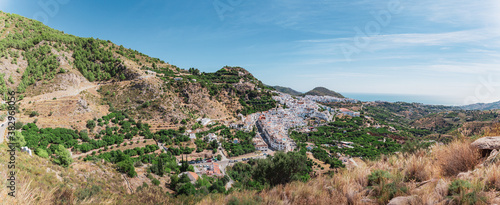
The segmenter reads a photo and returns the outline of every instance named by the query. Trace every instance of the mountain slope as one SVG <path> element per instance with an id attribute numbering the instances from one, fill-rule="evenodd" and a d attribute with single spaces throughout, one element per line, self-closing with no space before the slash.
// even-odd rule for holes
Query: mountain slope
<path id="1" fill-rule="evenodd" d="M 238 113 L 247 114 L 272 108 L 275 104 L 268 89 L 245 69 L 237 67 L 225 67 L 214 73 L 205 73 L 195 69 L 184 70 L 158 59 L 147 56 L 135 50 L 125 48 L 104 40 L 78 37 L 48 27 L 39 22 L 14 14 L 2 13 L 0 15 L 0 63 L 1 67 L 0 94 L 4 95 L 9 90 L 15 90 L 22 100 L 20 109 L 25 111 L 19 117 L 22 122 L 30 122 L 36 119 L 41 127 L 59 127 L 83 129 L 82 122 L 105 115 L 111 110 L 124 110 L 135 117 L 158 127 L 172 127 L 189 126 L 195 124 L 195 119 L 202 117 L 225 120 L 232 120 Z"/>
<path id="2" fill-rule="evenodd" d="M 303 93 L 297 91 L 293 89 L 288 87 L 276 86 L 270 86 L 280 92 L 296 96 L 303 94 Z"/>
<path id="3" fill-rule="evenodd" d="M 329 96 L 341 98 L 345 98 L 344 96 L 339 93 L 330 90 L 324 87 L 317 87 L 312 90 L 304 94 L 305 95 L 310 95 L 325 96 Z"/>
<path id="4" fill-rule="evenodd" d="M 496 102 L 490 103 L 480 103 L 468 105 L 458 107 L 461 109 L 468 110 L 491 110 L 500 109 L 500 101 Z"/>

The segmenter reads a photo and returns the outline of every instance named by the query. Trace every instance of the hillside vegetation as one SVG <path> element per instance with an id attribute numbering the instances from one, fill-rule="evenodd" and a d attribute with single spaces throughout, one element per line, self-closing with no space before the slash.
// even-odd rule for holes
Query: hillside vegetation
<path id="1" fill-rule="evenodd" d="M 25 18 L 19 15 L 0 12 L 0 62 L 3 66 L 0 82 L 0 92 L 1 96 L 9 90 L 16 90 L 19 96 L 22 111 L 44 113 L 43 107 L 53 107 L 54 109 L 45 114 L 35 116 L 42 124 L 47 125 L 54 121 L 68 128 L 82 128 L 76 121 L 85 121 L 103 116 L 102 110 L 114 109 L 122 110 L 135 117 L 149 122 L 158 127 L 171 127 L 190 126 L 196 123 L 196 119 L 202 117 L 224 120 L 232 120 L 240 113 L 245 115 L 275 107 L 275 103 L 267 87 L 243 68 L 226 66 L 215 73 L 206 73 L 194 68 L 184 70 L 158 59 L 147 56 L 135 50 L 125 48 L 104 40 L 78 37 L 48 27 L 37 21 Z M 59 110 L 67 110 L 66 113 L 75 111 L 78 117 L 64 120 L 64 116 L 54 114 Z M 58 103 L 62 97 L 80 106 L 70 107 L 73 103 Z M 32 121 L 32 119 L 22 116 L 21 121 Z"/>
<path id="2" fill-rule="evenodd" d="M 417 150 L 412 153 L 403 153 L 384 157 L 375 161 L 369 161 L 356 167 L 342 168 L 330 175 L 321 176 L 305 181 L 297 181 L 289 183 L 276 181 L 274 186 L 255 190 L 230 191 L 227 195 L 223 194 L 195 195 L 188 198 L 181 196 L 173 198 L 156 186 L 145 186 L 132 194 L 127 194 L 119 174 L 108 168 L 109 164 L 100 162 L 95 165 L 87 163 L 77 163 L 68 168 L 64 168 L 54 165 L 42 158 L 21 153 L 18 159 L 19 169 L 18 198 L 6 197 L 4 202 L 11 204 L 76 204 L 97 203 L 118 204 L 129 203 L 152 204 L 304 204 L 359 204 L 363 203 L 386 204 L 392 199 L 399 197 L 408 204 L 490 204 L 499 202 L 500 178 L 500 165 L 497 159 L 485 165 L 478 152 L 469 146 L 470 140 L 458 140 L 446 145 L 435 145 L 428 149 Z M 248 180 L 244 170 L 249 169 L 273 168 L 259 164 L 255 167 L 234 167 L 231 176 L 238 180 Z M 6 171 L 7 155 L 0 155 L 4 165 L 0 167 L 2 173 Z M 88 173 L 102 173 L 99 178 L 94 178 Z M 5 196 L 7 190 L 3 188 L 0 194 Z M 245 186 L 254 185 L 251 181 L 247 181 Z M 250 173 L 267 173 L 263 170 Z M 4 143 L 0 148 L 7 149 Z"/>
<path id="3" fill-rule="evenodd" d="M 217 195 L 202 200 L 199 204 L 387 204 L 391 199 L 398 198 L 394 204 L 494 204 L 499 202 L 498 194 L 500 184 L 499 171 L 500 165 L 498 161 L 485 167 L 476 150 L 469 147 L 470 141 L 464 140 L 459 140 L 446 145 L 436 145 L 428 149 L 418 151 L 411 154 L 406 153 L 388 156 L 376 161 L 367 161 L 365 165 L 346 169 L 342 169 L 330 176 L 321 176 L 306 182 L 294 182 L 261 191 L 251 191 L 235 192 L 228 195 Z"/>
<path id="4" fill-rule="evenodd" d="M 490 103 L 480 103 L 463 106 L 459 107 L 462 109 L 467 110 L 489 110 L 500 109 L 500 101 L 496 102 Z"/>
<path id="5" fill-rule="evenodd" d="M 323 87 L 317 87 L 310 91 L 305 93 L 304 95 L 309 95 L 326 96 L 330 96 L 334 97 L 343 98 L 345 97 L 341 94 Z"/>
<path id="6" fill-rule="evenodd" d="M 270 86 L 273 88 L 277 91 L 280 92 L 296 96 L 303 94 L 303 93 L 300 92 L 288 87 L 276 86 Z"/>
<path id="7" fill-rule="evenodd" d="M 222 159 L 220 152 L 225 152 L 228 158 L 245 155 L 257 151 L 253 141 L 258 134 L 255 127 L 245 131 L 236 129 L 238 114 L 247 115 L 280 107 L 273 99 L 273 89 L 265 85 L 244 68 L 225 66 L 213 73 L 206 73 L 194 68 L 182 69 L 161 60 L 104 40 L 78 37 L 47 27 L 39 22 L 16 15 L 0 12 L 0 95 L 10 90 L 17 92 L 18 100 L 14 108 L 17 113 L 15 141 L 33 150 L 33 157 L 18 151 L 18 198 L 7 197 L 6 181 L 2 182 L 0 202 L 8 204 L 353 204 L 371 203 L 386 204 L 395 197 L 404 197 L 411 204 L 480 204 L 497 203 L 500 187 L 499 161 L 495 158 L 484 164 L 484 156 L 469 146 L 472 139 L 482 136 L 499 134 L 498 111 L 465 111 L 443 106 L 428 106 L 412 103 L 360 103 L 342 102 L 328 104 L 331 108 L 321 106 L 321 110 L 335 116 L 329 122 L 310 116 L 307 126 L 286 130 L 297 145 L 297 152 L 276 152 L 261 159 L 240 160 L 225 169 L 226 175 L 218 178 L 202 175 L 192 183 L 185 172 L 195 172 L 193 161 Z M 0 175 L 6 179 L 10 157 L 7 152 L 0 151 Z M 305 95 L 325 95 L 344 98 L 338 93 L 319 86 Z M 361 113 L 360 118 L 336 113 L 337 108 L 347 108 Z M 214 133 L 219 140 L 209 141 L 208 133 Z M 202 126 L 203 118 L 210 118 L 211 122 Z M 196 132 L 192 140 L 188 134 L 190 129 Z M 0 145 L 0 150 L 8 150 L 5 142 Z M 8 108 L 4 104 L 0 109 L 3 114 Z"/>

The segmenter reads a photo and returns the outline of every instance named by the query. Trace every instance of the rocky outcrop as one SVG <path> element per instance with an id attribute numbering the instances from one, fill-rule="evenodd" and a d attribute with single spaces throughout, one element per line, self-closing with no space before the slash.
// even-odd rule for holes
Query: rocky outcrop
<path id="1" fill-rule="evenodd" d="M 416 197 L 414 196 L 399 196 L 401 197 L 396 197 L 390 200 L 388 204 L 389 205 L 396 205 L 411 204 L 415 204 L 412 202 L 416 201 Z"/>
<path id="2" fill-rule="evenodd" d="M 87 113 L 92 111 L 89 106 L 89 105 L 85 99 L 81 98 L 77 101 L 77 104 L 78 106 L 76 112 L 79 113 Z"/>
<path id="3" fill-rule="evenodd" d="M 477 140 L 472 143 L 471 146 L 481 150 L 491 150 L 500 149 L 500 136 L 495 136 L 497 137 L 484 137 Z"/>

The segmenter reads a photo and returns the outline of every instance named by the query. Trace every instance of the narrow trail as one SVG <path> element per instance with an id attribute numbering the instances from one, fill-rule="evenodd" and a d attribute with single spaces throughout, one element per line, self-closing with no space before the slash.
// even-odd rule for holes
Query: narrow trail
<path id="1" fill-rule="evenodd" d="M 40 95 L 32 97 L 26 98 L 25 99 L 33 102 L 37 102 L 42 101 L 51 100 L 54 98 L 59 98 L 75 96 L 79 94 L 80 92 L 93 88 L 101 86 L 99 85 L 88 85 L 83 87 L 77 88 L 70 88 L 66 90 L 58 91 L 53 92 Z"/>
<path id="2" fill-rule="evenodd" d="M 125 180 L 127 184 L 127 186 L 129 189 L 130 190 L 130 194 L 134 193 L 133 192 L 132 188 L 131 187 L 130 183 L 125 175 L 126 174 L 122 174 L 122 176 Z"/>

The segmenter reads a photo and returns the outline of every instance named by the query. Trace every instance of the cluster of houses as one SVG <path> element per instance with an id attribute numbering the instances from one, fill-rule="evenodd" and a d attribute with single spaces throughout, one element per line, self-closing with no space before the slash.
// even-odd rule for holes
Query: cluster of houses
<path id="1" fill-rule="evenodd" d="M 353 117 L 360 117 L 360 112 L 355 112 L 345 108 L 340 108 L 339 110 L 341 114 L 346 115 Z"/>
<path id="2" fill-rule="evenodd" d="M 183 175 L 187 175 L 193 184 L 198 180 L 199 176 L 204 175 L 206 175 L 212 177 L 216 177 L 220 178 L 224 177 L 224 175 L 221 171 L 220 166 L 218 163 L 214 162 L 209 165 L 206 166 L 208 167 L 203 167 L 195 170 L 195 172 L 184 172 L 179 174 L 179 178 L 180 177 Z"/>
<path id="3" fill-rule="evenodd" d="M 359 101 L 354 99 L 348 98 L 341 98 L 330 96 L 319 96 L 311 95 L 307 95 L 303 97 L 303 99 L 312 101 L 324 103 L 339 102 L 347 102 L 356 103 Z"/>
<path id="4" fill-rule="evenodd" d="M 346 115 L 354 117 L 359 117 L 360 113 L 343 108 L 339 109 L 333 109 L 329 107 L 320 106 L 317 102 L 358 102 L 356 100 L 345 98 L 339 98 L 328 96 L 313 96 L 297 97 L 282 93 L 276 92 L 278 95 L 272 98 L 284 106 L 272 109 L 268 111 L 255 113 L 247 116 L 240 116 L 243 123 L 239 125 L 233 123 L 231 127 L 244 130 L 249 131 L 256 125 L 262 133 L 262 138 L 256 137 L 254 144 L 257 150 L 266 150 L 267 148 L 264 143 L 267 143 L 267 146 L 276 150 L 289 151 L 294 150 L 296 145 L 288 135 L 289 129 L 299 127 L 306 127 L 308 123 L 307 119 L 317 119 L 326 122 L 332 121 L 335 115 Z"/>
<path id="5" fill-rule="evenodd" d="M 253 142 L 253 144 L 256 150 L 263 151 L 263 152 L 268 151 L 268 145 L 262 138 L 262 137 L 257 134 L 252 140 Z"/>
<path id="6" fill-rule="evenodd" d="M 336 110 L 326 109 L 318 105 L 317 102 L 335 102 L 348 101 L 356 102 L 356 100 L 331 97 L 329 96 L 316 96 L 292 97 L 291 95 L 277 92 L 279 96 L 274 96 L 272 98 L 284 106 L 282 107 L 259 113 L 253 115 L 248 117 L 252 122 L 258 114 L 259 116 L 256 123 L 262 132 L 263 138 L 267 140 L 268 144 L 273 148 L 277 150 L 292 151 L 296 145 L 288 135 L 288 130 L 297 127 L 304 127 L 308 125 L 306 119 L 310 118 L 314 118 L 329 122 L 333 119 L 335 113 L 339 113 L 340 113 L 352 116 L 359 116 L 359 113 L 345 110 L 342 110 L 338 112 Z M 345 114 L 341 111 L 346 111 Z"/>

